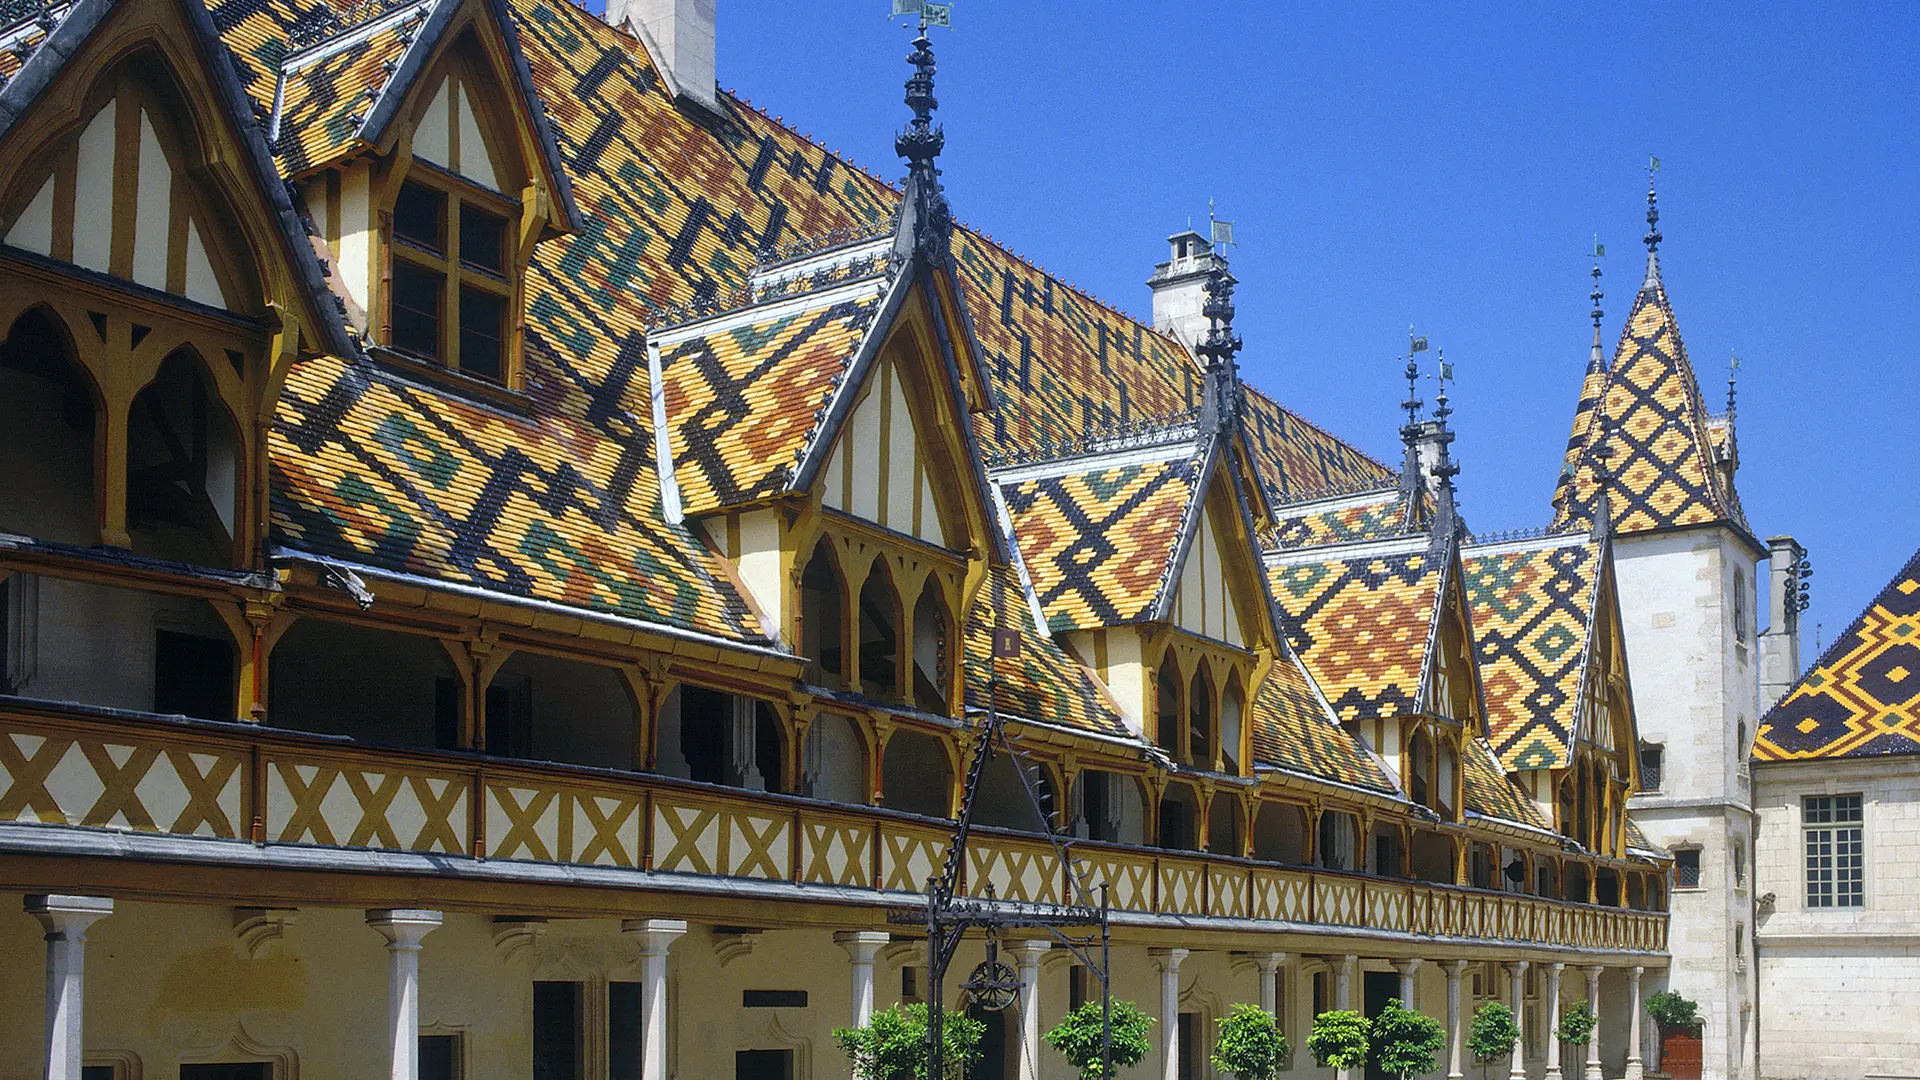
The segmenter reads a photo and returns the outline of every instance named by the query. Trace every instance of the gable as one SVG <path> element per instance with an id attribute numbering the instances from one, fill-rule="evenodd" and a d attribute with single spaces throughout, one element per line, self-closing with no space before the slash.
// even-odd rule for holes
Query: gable
<path id="1" fill-rule="evenodd" d="M 922 425 L 916 418 L 899 361 L 890 353 L 869 369 L 866 382 L 818 477 L 823 505 L 937 546 L 952 548 L 949 529 L 942 519 L 944 511 L 935 495 L 934 476 L 938 467 L 923 442 Z"/>
<path id="2" fill-rule="evenodd" d="M 190 135 L 194 128 L 157 59 L 149 56 L 125 61 L 92 88 L 82 107 L 84 120 L 34 156 L 38 166 L 8 198 L 4 242 L 9 246 L 213 307 L 248 312 L 259 309 L 258 272 L 245 252 L 225 239 L 234 215 L 224 196 L 196 168 L 204 152 Z"/>
<path id="3" fill-rule="evenodd" d="M 1264 624 L 1263 574 L 1251 538 L 1240 525 L 1241 516 L 1231 488 L 1232 478 L 1221 468 L 1212 478 L 1193 527 L 1193 534 L 1167 610 L 1169 621 L 1188 632 L 1244 649 L 1271 643 L 1269 634 L 1258 629 Z"/>
<path id="4" fill-rule="evenodd" d="M 1456 562 L 1450 574 L 1438 615 L 1434 636 L 1429 645 L 1427 684 L 1422 703 L 1427 713 L 1472 726 L 1475 734 L 1479 734 L 1479 725 L 1472 723 L 1477 713 L 1476 703 L 1479 697 L 1478 674 L 1472 654 L 1472 644 L 1468 613 L 1461 590 L 1459 566 Z"/>
<path id="5" fill-rule="evenodd" d="M 498 104 L 484 105 L 491 96 L 475 65 L 453 61 L 437 72 L 437 82 L 425 89 L 426 105 L 413 117 L 412 148 L 415 157 L 495 191 L 515 190 L 519 185 L 501 180 L 519 169 L 509 169 L 497 135 L 491 130 L 497 122 Z"/>

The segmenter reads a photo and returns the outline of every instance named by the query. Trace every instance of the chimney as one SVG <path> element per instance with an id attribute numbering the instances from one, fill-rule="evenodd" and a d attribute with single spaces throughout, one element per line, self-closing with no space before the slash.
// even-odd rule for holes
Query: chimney
<path id="1" fill-rule="evenodd" d="M 1799 646 L 1799 615 L 1805 602 L 1805 551 L 1793 537 L 1784 535 L 1769 538 L 1768 627 L 1759 637 L 1760 689 L 1760 709 L 1763 714 L 1772 708 L 1789 690 L 1801 673 Z"/>
<path id="2" fill-rule="evenodd" d="M 716 85 L 716 0 L 607 0 L 607 23 L 628 27 L 641 39 L 677 102 L 695 105 L 714 115 L 720 114 Z"/>
<path id="3" fill-rule="evenodd" d="M 1209 271 L 1224 260 L 1214 254 L 1210 240 L 1196 231 L 1189 229 L 1169 237 L 1170 259 L 1158 264 L 1147 282 L 1152 291 L 1152 316 L 1154 330 L 1169 334 L 1191 350 L 1204 340 L 1210 324 L 1203 310 L 1207 296 L 1205 285 Z"/>

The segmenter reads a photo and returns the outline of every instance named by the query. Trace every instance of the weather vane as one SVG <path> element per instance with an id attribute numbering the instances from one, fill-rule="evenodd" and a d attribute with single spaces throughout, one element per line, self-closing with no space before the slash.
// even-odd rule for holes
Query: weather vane
<path id="1" fill-rule="evenodd" d="M 939 3 L 932 0 L 893 0 L 892 11 L 890 18 L 907 17 L 918 19 L 918 29 L 923 32 L 931 25 L 951 29 L 951 3 Z"/>
<path id="2" fill-rule="evenodd" d="M 1215 214 L 1215 200 L 1210 197 L 1208 202 L 1210 227 L 1209 234 L 1210 244 L 1216 249 L 1222 245 L 1238 247 L 1234 235 L 1234 221 L 1217 218 Z"/>

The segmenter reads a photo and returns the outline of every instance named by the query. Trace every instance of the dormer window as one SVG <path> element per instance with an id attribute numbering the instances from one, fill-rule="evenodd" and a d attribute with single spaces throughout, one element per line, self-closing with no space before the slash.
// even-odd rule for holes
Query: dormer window
<path id="1" fill-rule="evenodd" d="M 401 184 L 392 212 L 391 283 L 388 345 L 410 356 L 495 384 L 512 385 L 514 368 L 508 317 L 514 289 L 507 257 L 509 220 L 518 210 L 505 198 L 446 176 L 434 175 L 416 162 L 414 177 Z"/>

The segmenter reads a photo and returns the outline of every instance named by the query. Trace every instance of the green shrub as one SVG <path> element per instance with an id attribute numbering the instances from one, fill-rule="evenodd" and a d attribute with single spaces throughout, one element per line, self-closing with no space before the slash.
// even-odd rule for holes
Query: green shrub
<path id="1" fill-rule="evenodd" d="M 1272 1080 L 1281 1069 L 1289 1048 L 1287 1041 L 1272 1016 L 1257 1006 L 1237 1003 L 1220 1025 L 1220 1033 L 1210 1059 L 1215 1070 L 1232 1074 L 1238 1080 Z"/>
<path id="2" fill-rule="evenodd" d="M 930 1080 L 927 1048 L 928 1006 L 924 1004 L 899 1005 L 874 1013 L 865 1027 L 833 1029 L 832 1038 L 851 1058 L 854 1080 Z M 962 1011 L 942 1011 L 943 1080 L 960 1080 L 970 1073 L 981 1056 L 979 1045 L 985 1033 L 985 1024 Z"/>
<path id="3" fill-rule="evenodd" d="M 1369 1035 L 1374 1063 L 1382 1070 L 1406 1080 L 1414 1076 L 1435 1071 L 1438 1066 L 1437 1058 L 1445 1042 L 1444 1029 L 1438 1021 L 1421 1013 L 1404 1008 L 1398 1000 L 1391 1000 L 1370 1022 Z"/>
<path id="4" fill-rule="evenodd" d="M 1645 1007 L 1663 1033 L 1672 1032 L 1684 1032 L 1698 1034 L 1704 1023 L 1698 1012 L 1698 1004 L 1670 990 L 1654 994 L 1647 998 Z"/>
<path id="5" fill-rule="evenodd" d="M 1072 1011 L 1043 1036 L 1048 1045 L 1060 1053 L 1083 1080 L 1102 1080 L 1102 1008 L 1099 1000 L 1092 1000 Z M 1151 1049 L 1148 1033 L 1153 1020 L 1131 1002 L 1117 999 L 1110 1002 L 1112 1062 L 1116 1069 L 1131 1067 L 1144 1059 Z"/>
<path id="6" fill-rule="evenodd" d="M 1343 1010 L 1322 1012 L 1316 1017 L 1306 1045 L 1319 1066 L 1340 1069 L 1363 1067 L 1368 1055 L 1369 1021 L 1358 1012 Z"/>
<path id="7" fill-rule="evenodd" d="M 1488 1001 L 1474 1012 L 1466 1038 L 1466 1049 L 1482 1067 L 1484 1080 L 1489 1063 L 1510 1055 L 1520 1036 L 1511 1010 L 1505 1005 L 1495 1001 Z"/>
<path id="8" fill-rule="evenodd" d="M 1585 1002 L 1581 1002 L 1566 1011 L 1560 1021 L 1556 1034 L 1561 1041 L 1575 1045 L 1584 1046 L 1589 1042 L 1597 1024 L 1597 1018 Z"/>

